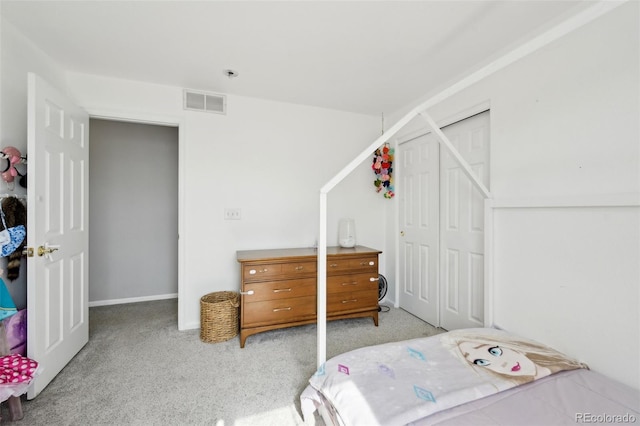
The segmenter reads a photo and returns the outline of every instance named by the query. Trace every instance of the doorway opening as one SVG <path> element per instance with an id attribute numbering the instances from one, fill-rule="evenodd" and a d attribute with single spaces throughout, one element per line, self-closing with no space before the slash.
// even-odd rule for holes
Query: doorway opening
<path id="1" fill-rule="evenodd" d="M 179 127 L 108 119 L 90 118 L 89 219 L 89 306 L 128 303 L 162 299 L 177 298 L 179 293 L 179 243 L 178 239 L 179 213 Z"/>

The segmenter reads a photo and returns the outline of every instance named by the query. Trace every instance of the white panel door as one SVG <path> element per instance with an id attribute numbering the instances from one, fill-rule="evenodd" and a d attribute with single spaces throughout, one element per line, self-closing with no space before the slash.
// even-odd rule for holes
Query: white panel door
<path id="1" fill-rule="evenodd" d="M 28 356 L 40 363 L 41 372 L 28 392 L 28 399 L 36 397 L 88 341 L 88 153 L 89 116 L 38 76 L 29 73 L 28 82 L 28 217 L 27 245 L 35 252 L 27 258 L 27 338 Z"/>
<path id="2" fill-rule="evenodd" d="M 448 330 L 469 327 L 481 327 L 484 323 L 484 199 L 447 150 L 442 148 L 440 166 L 441 189 L 440 200 L 440 279 L 441 287 L 440 326 Z M 444 128 L 443 132 L 449 139 L 485 186 L 489 187 L 488 171 L 489 167 L 489 112 L 484 112 Z"/>
<path id="3" fill-rule="evenodd" d="M 438 271 L 439 211 L 438 194 L 439 188 L 438 155 L 439 145 L 432 135 L 426 135 L 402 144 L 400 152 L 401 176 L 401 188 L 399 200 L 400 228 L 400 288 L 399 301 L 401 307 L 416 316 L 433 325 L 438 327 Z"/>

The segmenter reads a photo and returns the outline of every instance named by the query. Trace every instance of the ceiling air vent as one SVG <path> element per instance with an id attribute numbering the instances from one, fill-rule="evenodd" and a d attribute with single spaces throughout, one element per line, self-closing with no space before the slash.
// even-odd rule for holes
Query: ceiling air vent
<path id="1" fill-rule="evenodd" d="M 226 97 L 227 96 L 213 93 L 198 92 L 190 90 L 184 90 L 184 109 L 223 114 L 226 114 Z"/>

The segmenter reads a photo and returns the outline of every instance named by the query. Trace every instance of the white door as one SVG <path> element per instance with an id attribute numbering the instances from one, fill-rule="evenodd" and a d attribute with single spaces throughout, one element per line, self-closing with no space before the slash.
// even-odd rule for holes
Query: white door
<path id="1" fill-rule="evenodd" d="M 400 288 L 399 303 L 402 308 L 433 325 L 449 329 L 483 326 L 484 289 L 483 218 L 484 206 L 483 197 L 462 171 L 447 149 L 441 146 L 431 133 L 402 144 L 399 148 L 401 185 L 398 191 L 400 223 L 399 267 Z M 488 187 L 489 145 L 489 111 L 442 128 L 443 132 L 484 183 Z M 428 152 L 436 155 L 424 155 Z"/>
<path id="2" fill-rule="evenodd" d="M 448 330 L 472 327 L 481 327 L 484 323 L 484 198 L 446 149 L 442 149 L 440 165 L 441 191 L 440 200 L 440 281 L 441 307 L 440 326 Z M 444 128 L 443 132 L 470 166 L 476 176 L 488 189 L 489 151 L 489 112 L 484 112 Z"/>
<path id="3" fill-rule="evenodd" d="M 28 357 L 40 363 L 41 372 L 28 392 L 28 399 L 36 397 L 88 341 L 88 182 L 89 122 L 88 115 L 38 76 L 28 74 L 28 210 L 27 246 L 34 251 L 27 259 L 27 339 Z"/>
<path id="4" fill-rule="evenodd" d="M 400 246 L 400 305 L 407 311 L 433 325 L 438 326 L 438 262 L 439 240 L 439 177 L 438 166 L 439 146 L 434 137 L 430 134 L 408 141 L 402 145 L 400 160 L 401 169 L 400 226 L 401 231 Z"/>

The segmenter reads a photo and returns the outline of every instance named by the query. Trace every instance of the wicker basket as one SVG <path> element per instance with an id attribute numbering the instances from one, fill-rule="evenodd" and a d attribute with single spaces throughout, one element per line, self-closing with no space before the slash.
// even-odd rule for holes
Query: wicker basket
<path id="1" fill-rule="evenodd" d="M 238 318 L 239 294 L 231 291 L 209 293 L 201 298 L 201 319 L 200 338 L 203 342 L 212 343 L 225 341 L 234 337 L 238 334 L 239 324 Z"/>

